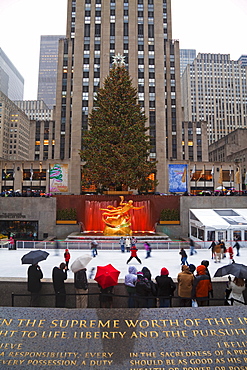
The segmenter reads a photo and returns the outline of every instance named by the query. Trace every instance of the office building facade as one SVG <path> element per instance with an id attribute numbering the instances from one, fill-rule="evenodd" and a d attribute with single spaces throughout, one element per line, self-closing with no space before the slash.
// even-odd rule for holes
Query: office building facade
<path id="1" fill-rule="evenodd" d="M 171 17 L 171 0 L 68 0 L 68 14 L 66 39 L 59 41 L 58 75 L 56 105 L 56 137 L 55 158 L 71 159 L 70 178 L 72 193 L 80 193 L 80 172 L 81 162 L 78 153 L 82 146 L 83 134 L 88 128 L 87 121 L 93 106 L 94 95 L 98 88 L 103 86 L 103 82 L 112 66 L 113 57 L 119 53 L 125 57 L 126 67 L 138 92 L 139 103 L 143 108 L 148 119 L 147 124 L 151 138 L 151 145 L 150 160 L 157 160 L 157 178 L 159 182 L 158 191 L 165 191 L 167 187 L 167 160 L 174 159 L 182 160 L 182 151 L 181 147 L 182 133 L 179 46 L 178 41 L 172 40 Z"/>
<path id="2" fill-rule="evenodd" d="M 209 145 L 225 136 L 237 128 L 246 128 L 247 122 L 247 95 L 246 68 L 242 66 L 236 61 L 231 60 L 229 54 L 199 54 L 192 64 L 188 65 L 182 77 L 182 102 L 184 109 L 184 119 L 190 121 L 206 121 L 209 143 Z"/>
<path id="3" fill-rule="evenodd" d="M 23 111 L 19 108 L 4 94 L 0 91 L 0 158 L 13 161 L 18 160 L 29 160 L 29 148 L 30 126 L 30 120 Z"/>
<path id="4" fill-rule="evenodd" d="M 54 159 L 55 147 L 55 123 L 53 119 L 53 110 L 49 109 L 43 100 L 36 100 L 32 101 L 15 101 L 15 104 L 29 117 L 30 121 L 30 131 L 29 154 L 29 160 L 37 160 L 41 161 L 49 159 Z"/>
<path id="5" fill-rule="evenodd" d="M 247 67 L 247 55 L 241 55 L 238 60 L 239 64 L 242 66 Z"/>
<path id="6" fill-rule="evenodd" d="M 40 50 L 39 65 L 38 88 L 38 93 L 37 100 L 43 100 L 50 109 L 53 109 L 56 101 L 56 89 L 57 73 L 58 51 L 58 47 L 59 39 L 64 38 L 64 35 L 42 35 L 40 41 Z"/>
<path id="7" fill-rule="evenodd" d="M 4 94 L 11 100 L 23 100 L 24 88 L 24 79 L 16 68 L 1 48 L 0 49 L 0 91 Z"/>

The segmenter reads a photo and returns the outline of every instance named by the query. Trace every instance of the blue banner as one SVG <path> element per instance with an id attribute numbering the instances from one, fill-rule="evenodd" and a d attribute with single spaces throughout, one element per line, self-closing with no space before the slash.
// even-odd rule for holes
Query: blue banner
<path id="1" fill-rule="evenodd" d="M 170 164 L 169 167 L 169 192 L 175 193 L 179 193 L 187 191 L 187 186 L 188 180 L 187 182 L 188 170 L 188 165 L 186 164 Z"/>

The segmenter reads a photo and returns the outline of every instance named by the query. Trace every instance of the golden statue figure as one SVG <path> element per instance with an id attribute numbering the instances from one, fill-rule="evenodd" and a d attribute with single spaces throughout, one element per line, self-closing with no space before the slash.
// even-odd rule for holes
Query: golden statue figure
<path id="1" fill-rule="evenodd" d="M 104 235 L 132 235 L 131 222 L 131 218 L 128 212 L 132 209 L 135 210 L 141 209 L 145 206 L 137 207 L 133 207 L 133 200 L 129 200 L 128 202 L 124 202 L 124 197 L 120 196 L 121 201 L 118 207 L 111 206 L 111 205 L 107 206 L 107 209 L 100 209 L 103 211 L 102 215 L 102 219 L 105 224 Z"/>

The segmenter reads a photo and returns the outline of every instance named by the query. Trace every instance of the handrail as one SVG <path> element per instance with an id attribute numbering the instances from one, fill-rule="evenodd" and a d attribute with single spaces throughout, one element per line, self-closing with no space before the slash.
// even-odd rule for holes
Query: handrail
<path id="1" fill-rule="evenodd" d="M 124 298 L 128 299 L 129 295 L 118 294 L 112 293 L 102 293 L 99 292 L 95 293 L 79 293 L 81 294 L 73 293 L 65 293 L 66 296 L 96 296 L 113 297 Z M 136 298 L 151 299 L 155 299 L 159 298 L 170 299 L 171 303 L 174 299 L 176 300 L 181 298 L 179 297 L 175 296 L 146 296 L 134 295 L 131 297 L 135 300 Z M 11 299 L 12 307 L 16 307 L 14 305 L 14 301 L 15 297 L 28 297 L 32 298 L 30 293 L 21 294 L 23 293 L 13 293 L 12 291 L 11 295 Z M 209 303 L 213 301 L 220 301 L 224 302 L 227 300 L 224 298 L 206 298 L 205 300 Z M 231 301 L 231 305 L 233 305 L 234 301 L 244 305 L 247 305 L 246 303 L 238 300 L 234 298 L 231 298 L 227 301 Z M 39 297 L 46 296 L 51 296 L 55 297 L 57 293 L 46 293 L 44 294 L 39 294 Z M 203 306 L 206 307 L 208 306 Z"/>

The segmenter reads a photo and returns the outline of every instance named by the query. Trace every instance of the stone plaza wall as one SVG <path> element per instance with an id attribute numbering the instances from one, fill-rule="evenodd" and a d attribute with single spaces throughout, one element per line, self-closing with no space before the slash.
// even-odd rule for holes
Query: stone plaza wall
<path id="1" fill-rule="evenodd" d="M 1 278 L 0 280 L 1 306 L 12 306 L 12 293 L 17 295 L 20 294 L 28 295 L 27 286 L 27 280 L 22 278 L 17 279 Z M 55 297 L 52 283 L 50 279 L 43 279 L 41 294 L 48 294 L 40 298 L 40 307 L 55 307 Z M 227 280 L 228 279 L 222 278 L 216 281 L 213 280 L 213 285 L 214 299 L 210 301 L 210 305 L 216 306 L 219 305 L 223 306 L 224 300 L 224 296 Z M 120 280 L 119 284 L 114 289 L 114 294 L 116 295 L 113 299 L 113 307 L 120 308 L 128 308 L 128 299 L 126 290 L 123 281 Z M 99 290 L 97 283 L 93 281 L 89 281 L 89 304 L 89 308 L 99 308 L 99 300 L 98 296 Z M 66 283 L 66 291 L 67 295 L 66 300 L 66 308 L 75 308 L 75 293 L 73 279 L 68 279 Z M 14 299 L 14 306 L 23 307 L 28 307 L 30 302 L 30 296 L 16 296 Z M 177 298 L 172 299 L 172 304 L 175 308 L 180 304 Z M 175 290 L 175 298 L 177 294 Z M 175 283 L 176 279 L 174 279 Z"/>

